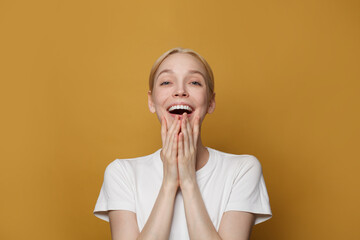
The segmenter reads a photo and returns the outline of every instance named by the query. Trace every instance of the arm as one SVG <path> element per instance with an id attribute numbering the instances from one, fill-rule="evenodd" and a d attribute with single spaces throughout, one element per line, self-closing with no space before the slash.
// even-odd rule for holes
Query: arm
<path id="1" fill-rule="evenodd" d="M 182 188 L 182 191 L 187 222 L 188 229 L 191 240 L 203 239 L 230 240 L 248 240 L 250 237 L 252 227 L 255 219 L 254 214 L 240 211 L 231 211 L 225 212 L 220 223 L 219 232 L 217 232 L 208 214 L 199 189 L 197 183 Z"/>
<path id="2" fill-rule="evenodd" d="M 162 119 L 162 132 L 163 148 L 160 154 L 163 164 L 164 175 L 162 184 L 157 198 L 150 215 L 144 227 L 140 233 L 137 225 L 136 214 L 131 212 L 118 210 L 109 212 L 110 224 L 112 236 L 113 240 L 168 240 L 170 234 L 175 198 L 179 184 L 178 182 L 176 156 L 177 152 L 177 133 L 180 128 L 180 122 L 177 117 L 168 132 L 165 119 Z"/>
<path id="3" fill-rule="evenodd" d="M 196 174 L 195 170 L 196 162 L 196 145 L 199 132 L 199 117 L 196 118 L 193 132 L 186 115 L 186 113 L 181 128 L 181 132 L 179 136 L 179 171 L 180 185 L 183 195 L 185 212 L 190 240 L 206 239 L 213 240 L 245 240 L 249 239 L 252 227 L 254 223 L 254 214 L 243 212 L 226 212 L 222 218 L 219 233 L 216 230 L 209 216 L 196 180 Z"/>
<path id="4" fill-rule="evenodd" d="M 150 240 L 152 239 L 157 240 L 168 239 L 169 237 L 173 213 L 174 203 L 177 189 L 173 187 L 167 186 L 163 184 L 160 190 L 156 201 L 149 217 L 144 227 L 140 234 L 138 226 L 135 213 L 128 211 L 119 210 L 113 211 L 109 211 L 110 224 L 112 239 L 115 240 L 138 240 L 143 239 Z"/>
<path id="5" fill-rule="evenodd" d="M 223 214 L 223 215 L 219 228 L 219 234 L 221 237 L 221 239 L 228 240 L 246 240 L 250 239 L 251 231 L 255 221 L 255 215 L 252 213 L 240 211 L 228 211 Z"/>
<path id="6" fill-rule="evenodd" d="M 115 240 L 127 239 L 132 240 L 137 239 L 138 235 L 139 235 L 139 231 L 136 218 L 136 214 L 134 212 L 126 210 L 111 210 L 108 212 L 110 225 L 112 239 Z"/>
<path id="7" fill-rule="evenodd" d="M 182 187 L 182 192 L 184 201 L 184 205 L 187 223 L 189 235 L 191 240 L 202 239 L 210 239 L 208 240 L 217 239 L 221 239 L 216 230 L 209 216 L 204 203 L 199 189 L 196 183 L 190 186 L 186 187 Z"/>
<path id="8" fill-rule="evenodd" d="M 175 197 L 177 190 L 176 188 L 167 187 L 163 184 L 161 187 L 160 191 L 150 215 L 150 216 L 140 234 L 136 219 L 136 215 L 134 212 L 119 210 L 113 211 L 109 211 L 111 234 L 113 240 L 136 240 L 144 239 L 148 240 L 153 239 L 160 240 L 162 239 L 167 240 L 169 237 L 174 205 Z"/>
<path id="9" fill-rule="evenodd" d="M 145 240 L 168 240 L 170 232 L 173 214 L 174 203 L 177 190 L 177 188 L 172 187 L 168 187 L 163 184 L 160 191 L 157 199 L 150 215 L 142 231 L 137 239 L 140 240 L 144 239 Z"/>

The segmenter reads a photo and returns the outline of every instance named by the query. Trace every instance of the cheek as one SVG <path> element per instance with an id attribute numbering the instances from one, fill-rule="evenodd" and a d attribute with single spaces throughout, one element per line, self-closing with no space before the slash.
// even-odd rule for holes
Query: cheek
<path id="1" fill-rule="evenodd" d="M 197 97 L 198 95 L 198 102 L 203 105 L 206 105 L 208 101 L 208 94 L 206 90 L 204 89 L 202 89 L 202 90 L 198 92 Z"/>
<path id="2" fill-rule="evenodd" d="M 174 122 L 174 119 L 167 114 L 165 114 L 165 117 L 167 125 L 167 130 L 169 130 Z"/>
<path id="3" fill-rule="evenodd" d="M 166 102 L 166 101 L 171 94 L 169 91 L 170 90 L 166 90 L 160 89 L 162 90 L 155 90 L 153 94 L 153 98 L 156 105 L 159 106 L 163 106 Z"/>

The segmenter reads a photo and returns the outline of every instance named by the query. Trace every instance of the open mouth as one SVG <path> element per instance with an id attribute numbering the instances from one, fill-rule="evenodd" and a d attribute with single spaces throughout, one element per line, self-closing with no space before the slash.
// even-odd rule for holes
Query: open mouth
<path id="1" fill-rule="evenodd" d="M 193 110 L 190 106 L 184 105 L 175 105 L 171 106 L 168 110 L 168 112 L 172 114 L 181 115 L 186 112 L 188 115 L 192 113 L 193 111 Z"/>

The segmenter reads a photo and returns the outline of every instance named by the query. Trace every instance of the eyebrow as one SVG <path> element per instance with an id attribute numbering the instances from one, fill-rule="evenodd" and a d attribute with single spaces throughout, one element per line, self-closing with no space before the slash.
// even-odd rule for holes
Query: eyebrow
<path id="1" fill-rule="evenodd" d="M 204 79 L 204 80 L 206 79 L 203 73 L 197 70 L 189 70 L 188 73 L 193 74 L 200 74 Z M 165 69 L 163 70 L 157 75 L 156 79 L 163 73 L 175 73 L 171 70 L 169 69 Z"/>

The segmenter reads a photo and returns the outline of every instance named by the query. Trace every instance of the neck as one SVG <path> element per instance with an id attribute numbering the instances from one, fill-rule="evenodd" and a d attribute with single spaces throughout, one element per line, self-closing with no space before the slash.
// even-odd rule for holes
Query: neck
<path id="1" fill-rule="evenodd" d="M 200 152 L 202 152 L 207 151 L 205 146 L 202 144 L 201 136 L 199 135 L 197 146 L 198 156 Z"/>
<path id="2" fill-rule="evenodd" d="M 201 135 L 199 131 L 199 136 L 197 146 L 197 154 L 196 167 L 196 171 L 202 168 L 207 162 L 209 157 L 209 153 L 205 146 L 203 146 L 201 138 Z"/>

